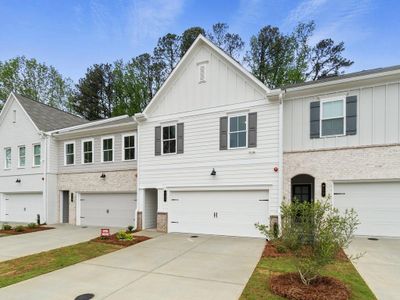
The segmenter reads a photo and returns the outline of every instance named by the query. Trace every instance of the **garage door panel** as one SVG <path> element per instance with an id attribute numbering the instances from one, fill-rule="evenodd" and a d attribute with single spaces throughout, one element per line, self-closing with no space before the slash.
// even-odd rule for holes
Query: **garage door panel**
<path id="1" fill-rule="evenodd" d="M 354 208 L 358 214 L 360 224 L 356 232 L 359 235 L 393 236 L 397 237 L 400 236 L 400 182 L 366 182 L 364 183 L 339 183 L 335 184 L 335 188 L 334 205 L 342 211 L 346 209 Z"/>
<path id="2" fill-rule="evenodd" d="M 5 195 L 5 213 L 6 221 L 13 222 L 29 223 L 34 222 L 36 223 L 38 213 L 41 217 L 42 222 L 45 219 L 44 212 L 43 196 L 42 193 L 18 193 L 14 194 L 9 194 Z"/>
<path id="3" fill-rule="evenodd" d="M 170 222 L 169 227 L 169 232 L 191 232 L 196 233 L 261 237 L 254 225 L 256 222 L 267 223 L 268 215 L 268 191 L 195 191 L 191 192 L 172 192 L 172 198 L 178 201 L 170 201 L 169 214 L 169 218 Z"/>
<path id="4" fill-rule="evenodd" d="M 124 227 L 130 225 L 134 225 L 135 221 L 136 199 L 136 194 L 130 193 L 132 194 L 102 194 L 98 193 L 96 194 L 81 194 L 81 225 L 92 226 Z"/>

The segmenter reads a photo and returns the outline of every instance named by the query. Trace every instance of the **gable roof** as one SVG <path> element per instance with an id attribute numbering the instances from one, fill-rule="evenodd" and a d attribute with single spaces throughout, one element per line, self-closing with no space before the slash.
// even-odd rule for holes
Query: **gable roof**
<path id="1" fill-rule="evenodd" d="M 271 90 L 258 79 L 247 70 L 239 63 L 231 57 L 220 48 L 213 43 L 204 36 L 200 34 L 196 39 L 191 46 L 180 60 L 179 62 L 153 97 L 150 102 L 144 110 L 143 113 L 139 113 L 138 116 L 146 115 L 146 113 L 153 104 L 155 102 L 162 91 L 166 87 L 168 83 L 174 76 L 181 67 L 183 63 L 187 60 L 190 55 L 199 44 L 204 43 L 215 51 L 223 57 L 232 65 L 237 69 L 247 78 L 252 81 L 264 91 L 268 94 Z"/>
<path id="2" fill-rule="evenodd" d="M 87 123 L 90 121 L 74 115 L 69 113 L 34 100 L 30 99 L 18 94 L 13 93 L 14 97 L 18 100 L 22 107 L 39 130 L 45 132 L 64 128 Z"/>

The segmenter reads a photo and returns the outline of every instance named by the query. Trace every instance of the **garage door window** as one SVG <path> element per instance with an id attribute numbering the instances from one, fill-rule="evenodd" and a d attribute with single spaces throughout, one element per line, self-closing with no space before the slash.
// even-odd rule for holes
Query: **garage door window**
<path id="1" fill-rule="evenodd" d="M 135 158 L 135 136 L 133 135 L 125 135 L 127 136 L 123 136 L 123 154 L 124 160 L 134 160 Z"/>
<path id="2" fill-rule="evenodd" d="M 41 148 L 40 144 L 37 144 L 33 146 L 33 166 L 36 167 L 41 165 Z"/>
<path id="3" fill-rule="evenodd" d="M 18 167 L 20 168 L 24 168 L 26 164 L 26 147 L 24 146 L 19 146 L 18 149 L 18 156 L 19 154 L 18 163 Z"/>
<path id="4" fill-rule="evenodd" d="M 11 169 L 11 149 L 12 148 L 8 147 L 4 149 L 5 157 L 4 168 L 7 169 Z"/>
<path id="5" fill-rule="evenodd" d="M 112 162 L 113 160 L 113 138 L 111 137 L 107 138 L 103 138 L 102 141 L 102 162 Z"/>
<path id="6" fill-rule="evenodd" d="M 86 140 L 82 141 L 82 162 L 85 164 L 93 163 L 93 140 Z"/>
<path id="7" fill-rule="evenodd" d="M 239 116 L 234 116 L 229 118 L 229 147 L 230 149 L 237 148 L 243 148 L 247 147 L 247 117 L 246 115 L 243 115 Z"/>
<path id="8" fill-rule="evenodd" d="M 75 156 L 75 143 L 71 142 L 72 143 L 66 143 L 65 146 L 65 165 L 72 165 L 76 162 L 74 162 Z"/>

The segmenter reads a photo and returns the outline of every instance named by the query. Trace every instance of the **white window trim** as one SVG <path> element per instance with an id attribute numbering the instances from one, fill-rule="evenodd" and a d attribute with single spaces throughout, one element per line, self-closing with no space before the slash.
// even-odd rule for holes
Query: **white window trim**
<path id="1" fill-rule="evenodd" d="M 126 134 L 122 134 L 121 139 L 122 137 L 121 143 L 122 147 L 122 161 L 135 161 L 137 157 L 137 149 L 136 134 L 134 133 L 130 133 Z M 134 159 L 125 159 L 125 140 L 124 142 L 125 137 L 129 137 L 132 136 L 134 137 Z"/>
<path id="2" fill-rule="evenodd" d="M 324 98 L 320 100 L 320 125 L 319 123 L 320 129 L 320 138 L 333 137 L 338 137 L 345 136 L 346 134 L 346 96 L 344 95 L 339 95 L 341 96 L 334 97 Z M 341 134 L 326 135 L 322 135 L 322 126 L 323 120 L 338 119 L 338 117 L 332 118 L 327 118 L 323 119 L 323 104 L 329 102 L 340 101 L 338 100 L 343 101 L 343 133 Z"/>
<path id="3" fill-rule="evenodd" d="M 12 148 L 10 147 L 4 147 L 4 170 L 10 170 L 12 165 Z M 7 167 L 7 157 L 6 153 L 9 148 L 10 150 L 10 165 L 11 166 Z"/>
<path id="4" fill-rule="evenodd" d="M 115 158 L 115 140 L 114 136 L 105 136 L 101 138 L 101 162 L 104 163 L 110 163 L 114 162 Z M 103 141 L 107 139 L 112 139 L 112 161 L 104 161 L 104 155 L 103 150 L 104 152 L 103 145 Z"/>
<path id="5" fill-rule="evenodd" d="M 26 164 L 27 162 L 26 157 L 27 159 L 27 154 L 26 149 L 27 149 L 25 145 L 20 145 L 16 148 L 18 149 L 17 153 L 18 157 L 18 168 L 21 169 L 26 168 Z M 20 159 L 21 155 L 20 157 L 20 148 L 25 148 L 25 165 L 23 166 L 21 166 L 20 161 L 21 163 Z"/>
<path id="6" fill-rule="evenodd" d="M 161 126 L 161 149 L 162 155 L 173 155 L 177 154 L 177 124 L 168 124 Z M 173 126 L 175 127 L 175 152 L 165 153 L 164 152 L 163 141 L 164 143 L 163 132 L 163 128 L 166 127 L 171 127 Z M 174 140 L 174 139 L 167 139 L 167 141 L 169 141 Z"/>
<path id="7" fill-rule="evenodd" d="M 82 139 L 81 142 L 81 164 L 85 164 L 85 165 L 89 164 L 93 164 L 94 162 L 94 140 L 93 138 L 89 138 L 87 139 Z M 92 142 L 92 162 L 88 163 L 85 163 L 84 158 L 84 143 L 87 142 Z"/>
<path id="8" fill-rule="evenodd" d="M 64 143 L 64 166 L 74 166 L 76 163 L 76 145 L 75 141 L 67 141 L 65 142 Z M 69 144 L 73 144 L 73 155 L 74 163 L 72 164 L 67 164 L 67 150 L 66 152 L 67 145 L 71 145 Z"/>
<path id="9" fill-rule="evenodd" d="M 238 113 L 239 114 L 234 114 L 228 115 L 228 122 L 227 126 L 228 126 L 227 130 L 228 138 L 228 149 L 232 150 L 239 149 L 244 149 L 248 148 L 248 114 Z M 242 147 L 231 147 L 230 144 L 230 134 L 231 134 L 230 130 L 230 126 L 231 118 L 238 117 L 240 117 L 243 116 L 246 118 L 246 145 Z M 237 132 L 243 132 L 241 131 L 234 131 Z"/>
<path id="10" fill-rule="evenodd" d="M 42 151 L 41 146 L 41 144 L 39 143 L 34 143 L 36 144 L 32 144 L 32 156 L 33 160 L 32 163 L 32 167 L 40 167 L 41 165 L 42 156 L 41 155 L 42 154 L 41 149 Z M 35 146 L 40 146 L 40 160 L 40 164 L 38 165 L 35 164 L 35 152 L 34 150 Z"/>

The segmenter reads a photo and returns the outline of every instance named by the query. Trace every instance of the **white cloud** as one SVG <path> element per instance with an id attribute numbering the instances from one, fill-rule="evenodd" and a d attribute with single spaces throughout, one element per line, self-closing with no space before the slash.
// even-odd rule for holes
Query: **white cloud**
<path id="1" fill-rule="evenodd" d="M 303 0 L 292 10 L 289 13 L 285 21 L 286 24 L 288 24 L 292 25 L 300 21 L 308 20 L 314 18 L 316 14 L 318 14 L 322 6 L 327 3 L 327 0 Z"/>
<path id="2" fill-rule="evenodd" d="M 261 18 L 265 17 L 265 11 L 264 7 L 267 3 L 261 0 L 240 0 L 238 9 L 236 11 L 231 23 L 232 25 L 230 26 L 233 31 L 239 31 L 237 32 L 245 31 L 247 26 L 257 24 Z"/>
<path id="3" fill-rule="evenodd" d="M 133 2 L 132 6 L 129 9 L 127 26 L 128 24 L 128 32 L 131 36 L 133 44 L 136 46 L 140 46 L 148 39 L 155 39 L 167 32 L 171 25 L 173 25 L 179 15 L 183 12 L 184 0 L 171 0 L 167 1 L 159 0 L 138 0 Z"/>

